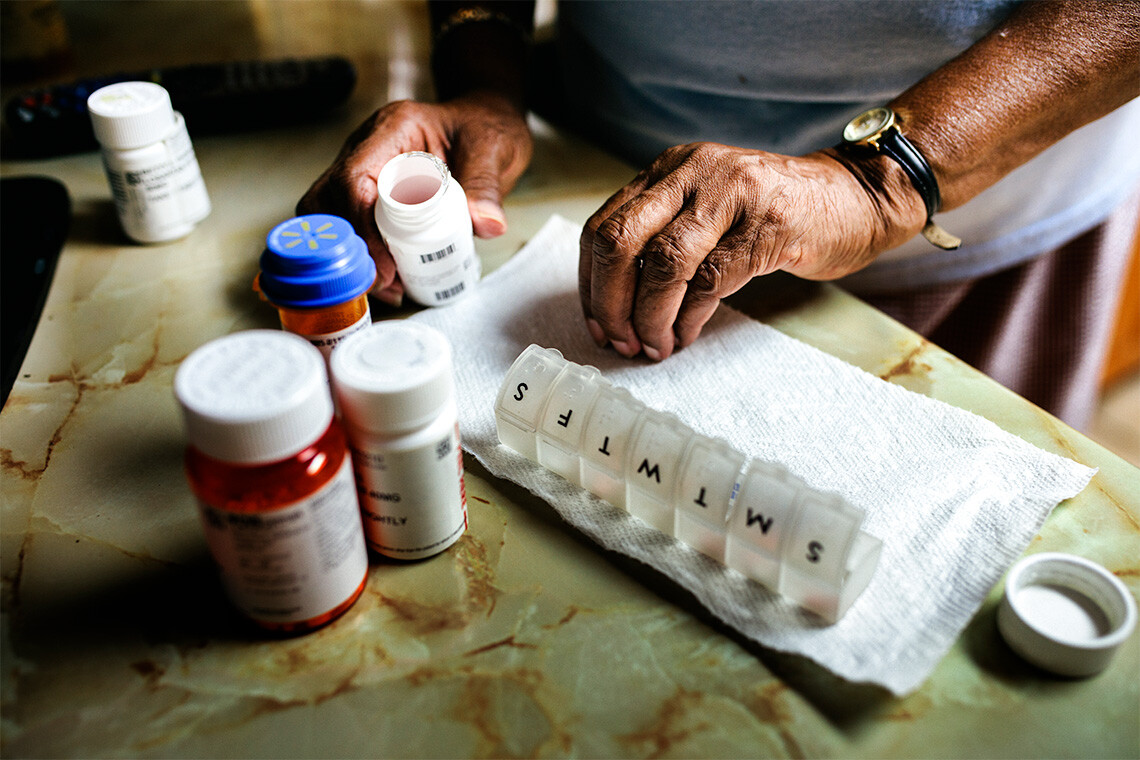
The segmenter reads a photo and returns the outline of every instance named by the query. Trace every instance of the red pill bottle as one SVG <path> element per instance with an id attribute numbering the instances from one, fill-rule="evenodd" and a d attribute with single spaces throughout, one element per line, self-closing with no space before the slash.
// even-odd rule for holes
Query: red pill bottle
<path id="1" fill-rule="evenodd" d="M 174 381 L 175 394 L 182 408 L 188 440 L 185 463 L 189 483 L 198 500 L 205 536 L 231 601 L 245 616 L 264 628 L 281 633 L 304 633 L 330 622 L 348 610 L 364 590 L 368 563 L 353 472 L 343 432 L 334 417 L 325 362 L 320 352 L 305 339 L 284 331 L 252 330 L 221 337 L 197 349 L 181 364 Z"/>

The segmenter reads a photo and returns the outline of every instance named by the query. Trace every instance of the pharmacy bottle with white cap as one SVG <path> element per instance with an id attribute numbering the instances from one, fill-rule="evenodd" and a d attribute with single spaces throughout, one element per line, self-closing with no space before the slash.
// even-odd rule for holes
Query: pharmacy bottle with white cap
<path id="1" fill-rule="evenodd" d="M 126 234 L 139 243 L 160 243 L 184 237 L 211 212 L 210 201 L 183 117 L 173 109 L 168 92 L 160 85 L 150 82 L 119 82 L 99 89 L 88 97 L 88 109 L 95 135 L 102 147 L 103 162 L 120 222 Z"/>
<path id="2" fill-rule="evenodd" d="M 233 604 L 252 621 L 269 630 L 286 633 L 303 633 L 324 625 L 347 611 L 362 593 L 367 576 L 368 561 L 351 462 L 342 429 L 334 417 L 325 362 L 319 351 L 298 335 L 276 330 L 250 330 L 218 338 L 193 351 L 175 373 L 174 390 L 183 412 L 188 442 L 185 459 L 186 476 L 197 499 L 207 542 Z"/>
<path id="3" fill-rule="evenodd" d="M 367 542 L 375 552 L 397 559 L 420 559 L 442 552 L 460 538 L 468 526 L 462 460 L 450 345 L 442 333 L 426 325 L 405 321 L 380 321 L 346 339 L 334 349 L 330 364 L 332 379 L 352 452 Z"/>
<path id="4" fill-rule="evenodd" d="M 377 181 L 378 195 L 374 215 L 379 230 L 394 259 L 406 292 L 412 299 L 426 306 L 445 306 L 456 302 L 471 293 L 480 277 L 481 265 L 474 245 L 473 228 L 464 191 L 442 160 L 430 153 L 416 151 L 401 154 L 390 159 L 380 171 Z"/>

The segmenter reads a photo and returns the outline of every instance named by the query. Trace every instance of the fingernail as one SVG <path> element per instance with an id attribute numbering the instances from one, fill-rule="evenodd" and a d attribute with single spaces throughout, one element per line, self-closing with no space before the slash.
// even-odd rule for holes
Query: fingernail
<path id="1" fill-rule="evenodd" d="M 656 362 L 661 360 L 661 353 L 653 347 L 643 343 L 642 349 L 647 357 Z"/>
<path id="2" fill-rule="evenodd" d="M 593 340 L 599 348 L 603 348 L 607 345 L 608 340 L 599 324 L 594 319 L 590 318 L 586 320 L 587 328 Z"/>
<path id="3" fill-rule="evenodd" d="M 633 350 L 628 342 L 622 341 L 612 341 L 613 348 L 620 354 L 627 358 L 631 358 L 636 354 L 636 350 Z"/>
<path id="4" fill-rule="evenodd" d="M 507 228 L 505 213 L 499 205 L 490 200 L 478 200 L 473 203 L 473 222 L 477 232 L 482 237 L 494 237 L 504 234 Z"/>

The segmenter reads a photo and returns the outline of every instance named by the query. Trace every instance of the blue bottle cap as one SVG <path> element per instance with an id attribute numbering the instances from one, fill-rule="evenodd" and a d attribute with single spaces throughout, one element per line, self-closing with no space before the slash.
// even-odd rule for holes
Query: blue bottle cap
<path id="1" fill-rule="evenodd" d="M 273 305 L 293 308 L 318 308 L 346 302 L 368 291 L 376 278 L 376 268 L 364 242 L 345 219 L 333 215 L 313 214 L 293 218 L 278 225 L 267 235 L 267 247 L 260 259 L 259 289 Z"/>

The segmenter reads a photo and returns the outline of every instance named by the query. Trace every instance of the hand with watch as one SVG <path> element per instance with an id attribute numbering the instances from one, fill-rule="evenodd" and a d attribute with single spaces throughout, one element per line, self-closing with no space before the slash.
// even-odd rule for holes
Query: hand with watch
<path id="1" fill-rule="evenodd" d="M 579 275 L 580 299 L 592 339 L 630 358 L 640 353 L 657 362 L 695 341 L 723 298 L 737 291 L 753 278 L 781 270 L 807 280 L 833 280 L 868 266 L 881 252 L 901 244 L 923 230 L 933 207 L 919 198 L 907 177 L 890 162 L 882 163 L 874 149 L 826 149 L 797 157 L 713 143 L 695 143 L 666 149 L 636 178 L 608 199 L 585 224 L 580 240 Z"/>
<path id="2" fill-rule="evenodd" d="M 961 243 L 933 221 L 940 208 L 958 208 L 1071 133 L 1140 97 L 1140 46 L 1140 7 L 1134 2 L 1103 2 L 1091 14 L 1087 3 L 1043 0 L 1020 4 L 981 38 L 897 95 L 889 105 L 854 116 L 838 146 L 796 157 L 707 143 L 669 148 L 588 220 L 580 240 L 580 294 L 587 325 L 596 342 L 629 357 L 641 353 L 657 361 L 695 340 L 721 300 L 753 278 L 779 269 L 805 279 L 836 279 L 870 266 L 883 253 L 921 234 L 938 248 L 952 249 Z"/>

